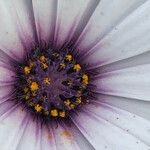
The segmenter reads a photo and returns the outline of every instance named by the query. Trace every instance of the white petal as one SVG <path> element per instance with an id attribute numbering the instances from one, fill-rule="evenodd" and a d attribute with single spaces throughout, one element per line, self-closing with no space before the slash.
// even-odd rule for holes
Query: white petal
<path id="1" fill-rule="evenodd" d="M 56 21 L 57 5 L 57 0 L 33 0 L 33 6 L 35 19 L 36 27 L 38 35 L 39 40 L 43 40 L 47 42 L 48 44 L 48 42 L 52 42 L 53 40 L 54 32 L 54 28 Z"/>
<path id="2" fill-rule="evenodd" d="M 119 96 L 124 97 L 133 98 L 141 100 L 145 100 L 150 101 L 150 77 L 150 65 L 148 64 L 144 65 L 129 68 L 111 72 L 100 75 L 99 76 L 95 81 L 96 85 L 97 85 L 98 91 L 99 93 L 103 93 L 105 94 Z"/>
<path id="3" fill-rule="evenodd" d="M 0 103 L 4 102 L 10 99 L 10 96 L 12 92 L 13 86 L 9 86 L 7 85 L 5 86 L 0 86 Z"/>
<path id="4" fill-rule="evenodd" d="M 9 84 L 10 83 L 15 79 L 13 78 L 15 75 L 16 74 L 12 71 L 7 69 L 7 68 L 0 66 L 0 86 L 5 85 L 5 82 L 7 86 L 7 82 Z"/>
<path id="5" fill-rule="evenodd" d="M 31 18 L 31 11 L 29 11 L 29 6 L 28 4 L 32 1 L 26 0 L 22 0 L 6 1 L 2 0 L 1 2 L 0 0 L 0 13 L 1 17 L 0 32 L 0 49 L 4 50 L 6 52 L 13 58 L 18 59 L 22 58 L 25 52 L 25 50 L 29 45 L 32 42 L 34 42 L 32 26 L 32 24 L 30 20 Z"/>
<path id="6" fill-rule="evenodd" d="M 145 2 L 147 0 L 127 0 L 123 1 L 117 0 L 112 1 L 108 0 L 101 0 L 99 4 L 91 18 L 88 23 L 81 35 L 79 39 L 78 38 L 78 43 L 79 51 L 82 50 L 85 54 L 85 52 L 93 47 L 105 36 L 118 24 L 122 21 L 139 6 Z"/>
<path id="7" fill-rule="evenodd" d="M 32 1 L 30 0 L 13 0 L 15 1 L 10 1 L 7 6 L 9 10 L 12 14 L 13 20 L 17 29 L 19 30 L 17 30 L 19 33 L 19 37 L 21 40 L 22 44 L 25 44 L 28 49 L 28 45 L 30 49 L 30 44 L 32 44 L 32 42 L 37 42 L 37 34 L 35 28 L 35 22 L 33 12 Z"/>
<path id="8" fill-rule="evenodd" d="M 18 109 L 13 109 L 13 107 L 9 109 L 8 109 L 6 113 L 2 115 L 1 113 L 0 118 L 0 141 L 1 149 L 4 150 L 10 150 L 11 147 L 11 150 L 16 150 L 19 143 L 22 135 L 24 131 L 26 124 L 27 124 L 26 119 L 26 113 L 25 113 Z M 0 110 L 1 112 L 2 110 L 2 109 Z"/>
<path id="9" fill-rule="evenodd" d="M 63 45 L 63 44 L 67 44 L 68 41 L 69 43 L 71 39 L 74 40 L 76 39 L 85 26 L 96 7 L 99 2 L 99 0 L 75 0 L 77 1 L 71 0 L 66 0 L 64 1 L 60 0 L 58 1 L 57 12 L 56 27 L 55 31 L 54 44 L 59 47 Z M 75 39 L 72 39 L 73 38 Z"/>
<path id="10" fill-rule="evenodd" d="M 65 125 L 63 123 L 57 126 L 57 125 L 52 126 L 52 124 L 47 125 L 42 127 L 42 134 L 41 138 L 42 150 L 47 150 L 49 149 L 54 150 L 58 149 L 67 150 L 67 149 L 72 150 L 79 149 L 93 150 L 93 148 L 90 144 L 85 138 L 73 124 L 69 127 Z"/>
<path id="11" fill-rule="evenodd" d="M 104 73 L 113 71 L 123 69 L 130 67 L 133 67 L 139 65 L 150 64 L 150 58 L 149 60 L 150 56 L 150 51 L 149 51 L 147 52 L 146 52 L 137 56 L 131 57 L 127 59 L 122 60 L 106 65 L 100 67 L 99 69 L 100 73 Z"/>
<path id="12" fill-rule="evenodd" d="M 142 5 L 134 12 L 125 19 L 122 23 L 115 27 L 116 28 L 103 39 L 94 47 L 88 52 L 90 53 L 85 53 L 84 60 L 86 62 L 90 62 L 93 67 L 101 66 L 102 65 L 107 64 L 123 59 L 127 58 L 149 51 L 150 47 L 150 41 L 149 43 L 150 37 L 150 33 L 149 35 L 150 29 L 150 16 L 149 12 L 150 6 L 150 1 L 148 1 Z"/>
<path id="13" fill-rule="evenodd" d="M 150 135 L 149 137 L 150 124 L 149 122 L 139 117 L 121 110 L 110 108 L 106 106 L 97 105 L 93 106 L 89 105 L 89 107 L 86 107 L 85 112 L 80 112 L 79 116 L 75 117 L 74 122 L 80 130 L 89 141 L 95 148 L 96 149 L 111 149 L 120 150 L 120 148 L 123 150 L 134 150 L 132 149 L 141 150 L 147 150 L 149 148 Z"/>
<path id="14" fill-rule="evenodd" d="M 86 109 L 92 113 L 93 113 L 99 117 L 104 119 L 111 123 L 119 128 L 120 128 L 126 132 L 127 130 L 127 132 L 135 137 L 144 143 L 150 146 L 150 133 L 149 135 L 150 129 L 150 123 L 149 121 L 134 114 L 120 109 L 110 105 L 103 103 L 99 101 L 92 105 L 87 106 Z"/>
<path id="15" fill-rule="evenodd" d="M 127 111 L 135 114 L 142 117 L 143 118 L 150 120 L 150 105 L 149 101 L 140 101 L 136 99 L 125 98 L 116 96 L 104 95 L 100 94 L 99 97 L 97 94 L 99 101 L 99 102 L 103 102 L 108 104 L 112 106 L 114 106 Z"/>
<path id="16" fill-rule="evenodd" d="M 35 121 L 37 120 L 30 119 L 27 125 L 23 135 L 22 136 L 19 143 L 17 147 L 20 150 L 24 150 L 29 149 L 27 150 L 32 150 L 36 149 L 37 150 L 41 150 L 41 130 L 40 125 Z"/>

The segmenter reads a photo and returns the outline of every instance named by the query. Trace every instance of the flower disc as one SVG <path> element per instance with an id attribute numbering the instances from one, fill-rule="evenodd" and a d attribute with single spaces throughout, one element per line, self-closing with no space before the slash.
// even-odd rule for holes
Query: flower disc
<path id="1" fill-rule="evenodd" d="M 65 118 L 69 116 L 73 112 L 88 102 L 88 96 L 90 96 L 89 83 L 90 77 L 88 73 L 87 73 L 82 65 L 76 61 L 74 56 L 72 52 L 66 51 L 58 51 L 53 49 L 47 48 L 43 49 L 39 47 L 32 50 L 27 56 L 23 63 L 19 64 L 17 68 L 17 75 L 18 77 L 15 83 L 17 101 L 25 106 L 32 113 L 47 119 L 60 118 Z"/>

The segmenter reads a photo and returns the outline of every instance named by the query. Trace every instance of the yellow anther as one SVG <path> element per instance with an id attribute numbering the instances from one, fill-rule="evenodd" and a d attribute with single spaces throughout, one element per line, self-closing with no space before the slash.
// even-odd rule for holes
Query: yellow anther
<path id="1" fill-rule="evenodd" d="M 50 84 L 50 80 L 47 76 L 45 79 L 44 77 L 44 83 L 46 84 Z"/>
<path id="2" fill-rule="evenodd" d="M 70 104 L 70 108 L 73 109 L 75 108 L 75 105 L 74 104 Z"/>
<path id="3" fill-rule="evenodd" d="M 34 63 L 32 62 L 29 63 L 30 68 L 32 68 L 34 65 Z"/>
<path id="4" fill-rule="evenodd" d="M 82 79 L 84 80 L 88 80 L 88 75 L 84 74 L 83 73 Z"/>
<path id="5" fill-rule="evenodd" d="M 70 101 L 69 99 L 68 99 L 64 101 L 64 104 L 67 106 L 69 106 L 71 102 Z"/>
<path id="6" fill-rule="evenodd" d="M 24 67 L 24 72 L 25 74 L 29 74 L 31 70 L 31 68 L 27 66 Z"/>
<path id="7" fill-rule="evenodd" d="M 50 111 L 51 116 L 56 117 L 58 116 L 58 112 L 57 109 L 54 109 Z"/>
<path id="8" fill-rule="evenodd" d="M 65 58 L 65 60 L 70 61 L 74 60 L 73 59 L 72 55 L 71 54 L 67 54 Z"/>
<path id="9" fill-rule="evenodd" d="M 83 73 L 82 79 L 82 83 L 86 85 L 89 83 L 89 79 L 88 75 L 84 74 Z"/>
<path id="10" fill-rule="evenodd" d="M 40 55 L 40 60 L 41 62 L 45 62 L 46 60 L 46 58 L 43 54 L 41 57 Z"/>
<path id="11" fill-rule="evenodd" d="M 80 64 L 75 64 L 77 65 L 74 65 L 73 69 L 77 71 L 77 72 L 81 70 L 81 68 Z"/>
<path id="12" fill-rule="evenodd" d="M 36 92 L 34 90 L 32 93 L 32 96 L 36 96 Z"/>
<path id="13" fill-rule="evenodd" d="M 67 66 L 63 63 L 60 63 L 60 68 L 63 69 Z"/>
<path id="14" fill-rule="evenodd" d="M 34 106 L 34 108 L 36 111 L 37 112 L 41 112 L 43 107 L 41 105 L 37 104 Z"/>
<path id="15" fill-rule="evenodd" d="M 32 102 L 29 102 L 28 104 L 29 106 L 33 106 L 36 105 Z"/>
<path id="16" fill-rule="evenodd" d="M 45 63 L 42 63 L 44 69 L 47 69 L 48 67 L 49 66 Z"/>
<path id="17" fill-rule="evenodd" d="M 35 82 L 32 82 L 30 87 L 31 89 L 31 91 L 35 91 L 39 89 L 39 85 Z"/>
<path id="18" fill-rule="evenodd" d="M 64 118 L 66 116 L 65 111 L 60 111 L 59 114 L 60 117 Z"/>
<path id="19" fill-rule="evenodd" d="M 27 93 L 29 89 L 26 87 L 24 89 L 24 93 Z"/>
<path id="20" fill-rule="evenodd" d="M 27 101 L 30 97 L 30 94 L 28 92 L 25 96 L 25 98 Z"/>
<path id="21" fill-rule="evenodd" d="M 81 97 L 80 97 L 76 99 L 76 103 L 79 104 L 82 102 Z"/>

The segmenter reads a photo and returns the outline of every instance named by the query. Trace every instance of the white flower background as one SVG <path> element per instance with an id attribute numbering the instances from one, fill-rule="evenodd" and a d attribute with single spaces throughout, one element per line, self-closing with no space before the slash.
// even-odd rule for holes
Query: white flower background
<path id="1" fill-rule="evenodd" d="M 150 150 L 150 0 L 0 0 L 0 92 L 0 150 L 95 150 Z M 60 124 L 57 128 L 53 125 L 47 129 L 43 127 L 41 128 L 40 124 L 30 119 L 29 114 L 21 110 L 14 106 L 3 97 L 7 96 L 11 88 L 9 84 L 14 73 L 9 66 L 9 61 L 3 56 L 3 52 L 9 56 L 17 60 L 23 58 L 24 50 L 29 48 L 31 43 L 37 40 L 41 40 L 53 42 L 58 49 L 69 40 L 74 39 L 74 46 L 82 56 L 80 59 L 90 64 L 90 69 L 99 68 L 100 72 L 93 82 L 97 85 L 98 100 L 95 100 L 96 105 L 86 105 L 83 111 L 79 112 L 79 115 L 72 118 L 74 125 L 69 127 L 64 124 Z"/>

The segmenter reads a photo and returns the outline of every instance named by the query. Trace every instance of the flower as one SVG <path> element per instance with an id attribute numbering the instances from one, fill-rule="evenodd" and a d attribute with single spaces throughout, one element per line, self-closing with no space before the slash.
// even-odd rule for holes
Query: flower
<path id="1" fill-rule="evenodd" d="M 149 57 L 150 39 L 149 33 L 150 25 L 150 1 L 142 0 L 128 0 L 124 1 L 118 0 L 113 1 L 107 0 L 63 0 L 14 0 L 12 1 L 0 0 L 0 8 L 1 20 L 0 27 L 0 144 L 2 150 L 23 150 L 27 149 L 32 150 L 46 150 L 53 149 L 70 150 L 79 149 L 90 150 L 94 149 L 99 150 L 107 149 L 124 150 L 146 150 L 150 149 L 150 126 L 149 115 L 150 83 L 149 77 L 150 73 Z M 66 99 L 66 93 L 58 96 L 60 92 L 68 91 L 73 97 Z M 70 115 L 66 119 L 66 112 Z M 67 81 L 64 77 L 71 79 Z M 63 69 L 64 73 L 60 73 Z M 86 100 L 82 100 L 83 96 Z M 62 83 L 60 87 L 59 83 Z"/>

